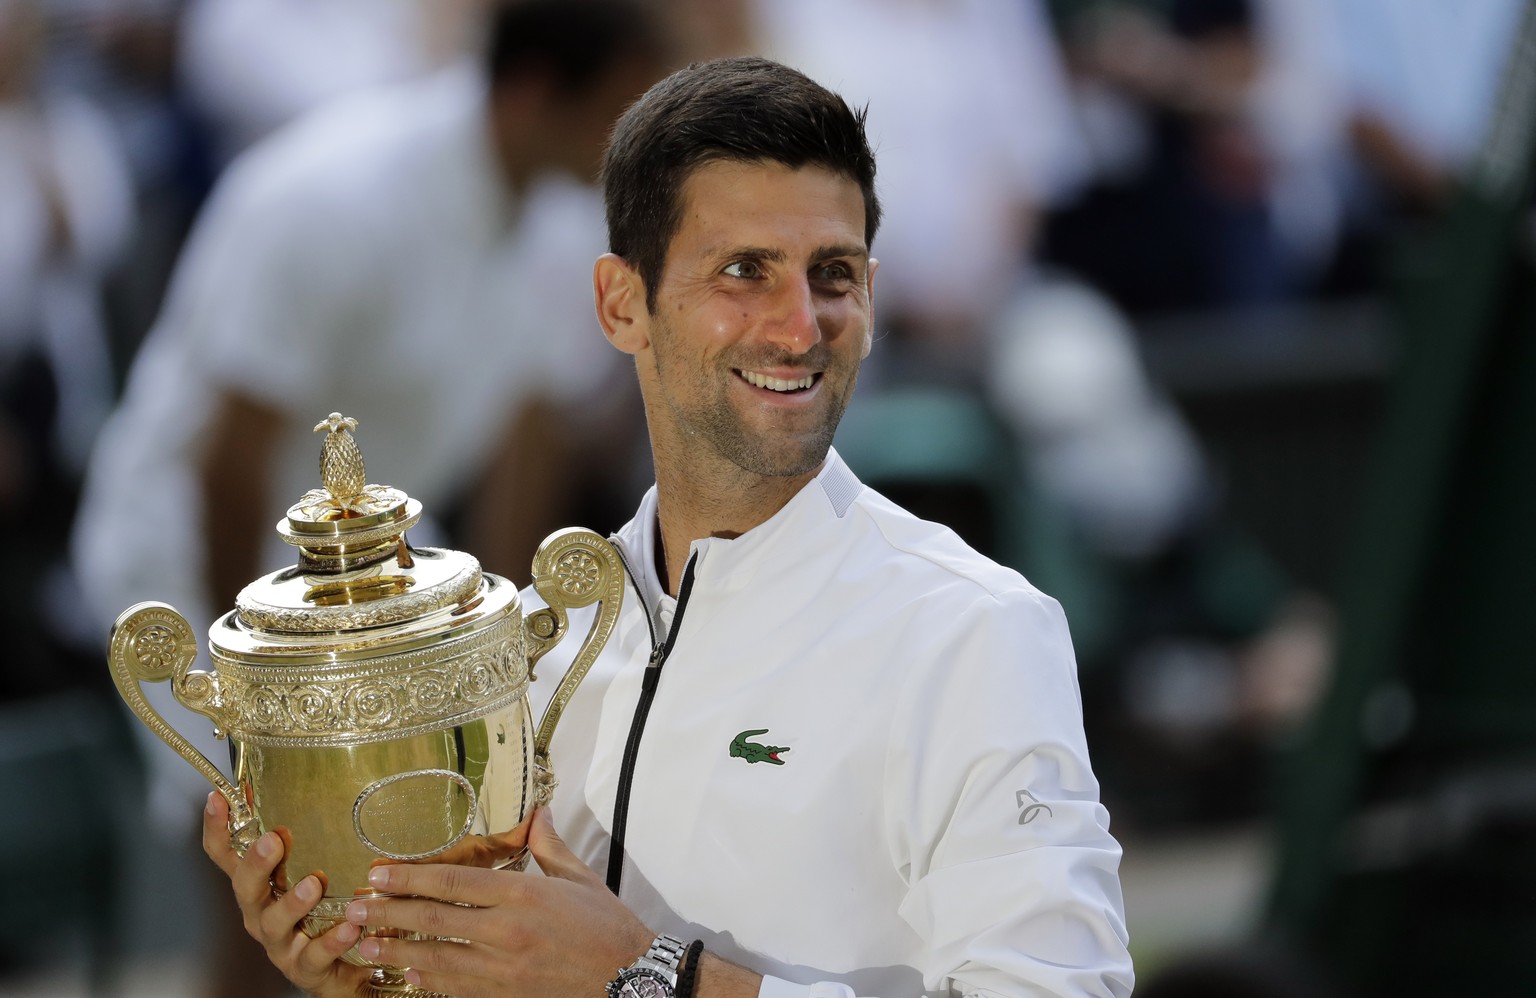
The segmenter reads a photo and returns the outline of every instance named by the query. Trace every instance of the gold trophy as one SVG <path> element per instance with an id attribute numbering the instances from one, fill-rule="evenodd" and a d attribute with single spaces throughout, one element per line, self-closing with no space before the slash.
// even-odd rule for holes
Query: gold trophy
<path id="1" fill-rule="evenodd" d="M 142 721 L 201 772 L 230 803 L 232 844 L 241 855 L 265 831 L 278 829 L 289 851 L 272 887 L 279 893 L 310 872 L 323 871 L 324 896 L 303 926 L 312 937 L 343 921 L 349 900 L 381 894 L 367 885 L 368 869 L 382 861 L 428 860 L 497 867 L 522 865 L 527 854 L 509 843 L 509 834 L 554 791 L 548 746 L 561 712 L 611 633 L 623 595 L 623 566 L 610 543 L 591 531 L 567 528 L 546 538 L 533 561 L 534 588 L 548 606 L 524 616 L 516 588 L 461 551 L 409 547 L 404 533 L 422 517 L 421 503 L 393 488 L 366 483 L 362 457 L 351 434 L 358 421 L 334 413 L 315 428 L 327 432 L 320 463 L 324 488 L 306 493 L 276 529 L 299 550 L 298 564 L 250 583 L 208 632 L 214 672 L 192 670 L 198 646 L 188 621 L 166 603 L 138 603 L 119 616 L 111 634 L 109 660 L 118 691 Z M 563 638 L 569 610 L 600 602 L 590 629 L 535 732 L 526 694 L 534 663 Z M 177 702 L 209 719 L 230 744 L 233 783 L 150 706 L 138 684 L 170 680 Z M 403 969 L 362 960 L 353 946 L 346 959 L 374 969 L 369 986 L 375 996 L 426 996 L 403 979 Z"/>

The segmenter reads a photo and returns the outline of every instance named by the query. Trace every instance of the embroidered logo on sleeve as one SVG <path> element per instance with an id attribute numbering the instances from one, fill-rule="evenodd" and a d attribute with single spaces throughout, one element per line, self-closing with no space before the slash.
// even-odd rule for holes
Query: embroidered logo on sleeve
<path id="1" fill-rule="evenodd" d="M 743 758 L 750 764 L 765 762 L 775 765 L 784 765 L 784 760 L 780 758 L 780 753 L 789 751 L 791 747 L 766 745 L 751 741 L 749 739 L 766 734 L 769 729 L 753 729 L 741 732 L 730 742 L 729 755 L 733 758 Z"/>
<path id="2" fill-rule="evenodd" d="M 1042 813 L 1053 818 L 1053 813 L 1050 807 L 1039 800 L 1028 789 L 1016 791 L 1016 806 L 1021 809 L 1017 824 L 1023 825 L 1028 824 Z"/>

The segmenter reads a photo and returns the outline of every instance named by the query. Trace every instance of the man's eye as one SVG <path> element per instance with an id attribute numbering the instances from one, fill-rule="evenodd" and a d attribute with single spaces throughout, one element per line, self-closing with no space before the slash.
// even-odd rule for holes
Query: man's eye
<path id="1" fill-rule="evenodd" d="M 756 263 L 749 261 L 735 261 L 723 268 L 723 272 L 728 276 L 747 279 L 755 278 L 761 275 L 761 269 Z"/>
<path id="2" fill-rule="evenodd" d="M 821 266 L 814 275 L 821 280 L 843 282 L 852 280 L 853 275 L 850 267 L 844 263 L 832 263 Z"/>

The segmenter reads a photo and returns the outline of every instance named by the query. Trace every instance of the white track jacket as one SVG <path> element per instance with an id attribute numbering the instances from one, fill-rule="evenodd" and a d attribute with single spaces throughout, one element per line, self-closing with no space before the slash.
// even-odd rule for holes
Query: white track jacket
<path id="1" fill-rule="evenodd" d="M 648 924 L 764 974 L 763 998 L 907 998 L 921 994 L 1024 996 L 1127 996 L 1133 983 L 1118 875 L 1119 855 L 1088 759 L 1073 654 L 1063 611 L 1018 574 L 972 551 L 947 528 L 917 519 L 861 484 L 834 451 L 818 476 L 771 519 L 738 538 L 695 541 L 690 575 L 667 622 L 655 566 L 656 492 L 615 538 L 631 574 L 622 613 L 611 640 L 565 711 L 551 746 L 555 823 L 569 845 L 601 874 L 609 865 L 620 786 L 630 786 L 623 828 L 621 898 Z M 572 612 L 570 635 L 540 663 L 531 701 L 537 718 L 591 620 L 591 610 Z M 652 678 L 654 698 L 637 741 L 631 734 L 649 662 L 661 658 L 664 622 L 675 632 Z M 529 591 L 524 610 L 542 605 Z"/>

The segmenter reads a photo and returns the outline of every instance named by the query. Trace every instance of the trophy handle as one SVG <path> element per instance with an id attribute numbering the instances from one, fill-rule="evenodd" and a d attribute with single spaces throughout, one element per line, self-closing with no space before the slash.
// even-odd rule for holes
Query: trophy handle
<path id="1" fill-rule="evenodd" d="M 204 715 L 223 727 L 216 674 L 190 669 L 197 656 L 197 643 L 189 622 L 171 606 L 158 602 L 141 602 L 125 610 L 115 621 L 110 634 L 109 661 L 115 685 L 123 699 L 145 725 L 188 761 L 227 799 L 230 809 L 231 843 L 241 855 L 256 836 L 254 815 L 244 794 L 212 763 L 158 713 L 143 694 L 140 683 L 171 680 L 173 697 L 186 707 Z"/>
<path id="2" fill-rule="evenodd" d="M 582 645 L 547 705 L 534 738 L 534 755 L 536 766 L 535 807 L 548 803 L 556 783 L 549 762 L 549 748 L 556 725 L 575 691 L 603 649 L 617 621 L 624 593 L 624 568 L 614 545 L 591 530 L 568 527 L 549 536 L 540 546 L 533 561 L 533 587 L 548 606 L 525 616 L 524 622 L 531 680 L 533 665 L 562 639 L 568 627 L 567 609 L 584 607 L 600 600 L 602 604 Z"/>

